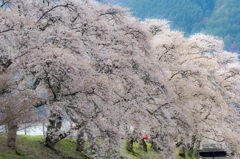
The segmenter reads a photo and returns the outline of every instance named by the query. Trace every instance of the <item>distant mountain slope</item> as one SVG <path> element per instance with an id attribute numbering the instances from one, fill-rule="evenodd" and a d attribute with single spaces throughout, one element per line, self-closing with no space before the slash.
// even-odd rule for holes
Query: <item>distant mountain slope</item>
<path id="1" fill-rule="evenodd" d="M 146 18 L 150 18 L 167 19 L 171 22 L 171 28 L 185 32 L 187 36 L 195 33 L 200 32 L 213 35 L 218 36 L 224 40 L 225 44 L 225 48 L 230 51 L 240 52 L 240 5 L 239 0 L 176 0 L 116 0 L 115 2 L 131 9 L 132 14 L 142 20 Z"/>
<path id="2" fill-rule="evenodd" d="M 187 33 L 191 33 L 200 30 L 204 24 L 201 23 L 204 19 L 210 16 L 211 16 L 214 6 L 216 0 L 180 0 L 182 1 L 176 0 L 150 0 L 152 1 L 146 0 L 129 0 L 128 4 L 127 2 L 127 7 L 131 8 L 131 10 L 135 16 L 136 16 L 142 19 L 142 20 L 146 18 L 152 18 L 167 19 L 169 20 L 173 23 L 171 24 L 174 29 L 177 29 L 183 31 Z"/>
<path id="3" fill-rule="evenodd" d="M 225 43 L 225 46 L 228 50 L 240 52 L 240 5 L 239 0 L 217 0 L 215 4 L 215 6 L 211 16 L 209 20 L 206 21 L 206 28 L 204 32 L 210 34 L 217 36 L 219 36 L 223 38 Z"/>

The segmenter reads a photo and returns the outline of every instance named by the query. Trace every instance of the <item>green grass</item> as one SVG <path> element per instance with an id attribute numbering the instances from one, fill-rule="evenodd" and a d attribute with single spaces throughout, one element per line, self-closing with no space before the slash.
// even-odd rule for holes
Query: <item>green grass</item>
<path id="1" fill-rule="evenodd" d="M 75 159 L 84 159 L 81 156 L 80 152 L 75 151 L 76 146 L 75 142 L 71 142 L 67 139 L 64 139 L 58 143 L 57 143 L 55 147 L 56 151 L 51 150 L 47 148 L 43 145 L 44 138 L 41 136 L 32 136 L 18 135 L 17 138 L 16 151 L 11 149 L 6 146 L 6 138 L 7 138 L 5 134 L 0 134 L 0 159 L 59 159 L 71 157 Z"/>
<path id="2" fill-rule="evenodd" d="M 189 156 L 186 152 L 185 154 L 185 158 L 183 158 L 177 154 L 179 154 L 179 148 L 176 149 L 176 155 L 177 153 L 176 159 L 198 159 L 198 157 L 194 156 L 195 155 Z"/>
<path id="3" fill-rule="evenodd" d="M 138 143 L 134 142 L 133 149 L 135 153 L 135 154 L 132 153 L 126 150 L 126 142 L 123 142 L 123 145 L 124 149 L 121 153 L 122 155 L 128 159 L 160 159 L 159 154 L 156 152 L 151 148 L 151 144 L 147 143 L 147 147 L 148 151 L 147 153 L 143 151 L 142 150 L 139 145 Z M 198 159 L 199 158 L 193 155 L 192 157 L 188 156 L 187 152 L 186 154 L 185 152 L 185 157 L 186 155 L 185 159 Z M 176 151 L 176 159 L 184 159 L 184 158 L 183 158 L 177 154 L 179 154 L 179 148 L 177 148 Z"/>
<path id="4" fill-rule="evenodd" d="M 41 136 L 17 135 L 17 139 L 16 150 L 11 149 L 6 146 L 6 135 L 0 133 L 0 159 L 54 159 L 71 158 L 69 157 L 76 159 L 85 159 L 80 152 L 75 151 L 76 145 L 76 141 L 71 142 L 67 139 L 63 139 L 63 140 L 56 144 L 55 149 L 57 151 L 51 150 L 49 149 L 44 146 L 43 145 L 44 138 Z M 135 142 L 133 146 L 134 154 L 127 151 L 126 148 L 126 142 L 127 141 L 123 142 L 123 150 L 121 151 L 121 155 L 126 159 L 160 159 L 159 155 L 160 154 L 156 152 L 151 148 L 151 144 L 147 143 L 148 152 L 147 153 L 143 151 L 140 147 L 138 143 Z M 196 159 L 198 158 L 194 156 L 190 157 L 186 154 L 186 159 Z M 178 156 L 177 155 L 176 159 L 183 159 L 182 157 Z M 176 154 L 178 154 L 179 150 L 180 149 L 176 149 Z"/>
<path id="5" fill-rule="evenodd" d="M 159 154 L 156 152 L 151 148 L 151 144 L 147 143 L 147 148 L 148 152 L 144 152 L 140 147 L 138 143 L 134 142 L 133 146 L 133 150 L 135 153 L 136 154 L 130 153 L 130 152 L 126 150 L 126 141 L 124 142 L 123 143 L 124 150 L 121 153 L 123 156 L 124 157 L 128 159 L 160 159 Z"/>

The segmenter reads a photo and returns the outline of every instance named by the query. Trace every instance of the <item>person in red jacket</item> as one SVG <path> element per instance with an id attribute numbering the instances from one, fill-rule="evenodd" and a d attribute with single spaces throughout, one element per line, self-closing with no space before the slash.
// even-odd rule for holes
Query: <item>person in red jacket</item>
<path id="1" fill-rule="evenodd" d="M 148 135 L 144 134 L 143 138 L 144 140 L 148 140 L 149 139 Z"/>

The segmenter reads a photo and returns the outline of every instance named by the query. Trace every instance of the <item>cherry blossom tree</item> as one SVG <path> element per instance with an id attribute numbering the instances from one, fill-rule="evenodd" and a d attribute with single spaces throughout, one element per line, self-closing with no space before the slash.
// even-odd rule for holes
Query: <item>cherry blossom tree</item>
<path id="1" fill-rule="evenodd" d="M 239 125 L 234 121 L 238 120 L 239 115 L 234 108 L 234 104 L 238 105 L 239 101 L 239 88 L 236 84 L 239 79 L 238 68 L 239 63 L 237 54 L 230 53 L 223 50 L 223 42 L 215 37 L 199 34 L 194 35 L 189 38 L 184 38 L 182 32 L 170 31 L 167 21 L 161 20 L 148 20 L 145 22 L 153 36 L 153 43 L 157 53 L 153 57 L 157 63 L 163 67 L 163 71 L 169 82 L 168 88 L 171 88 L 171 98 L 169 102 L 172 107 L 166 111 L 172 116 L 171 119 L 174 119 L 173 123 L 177 124 L 175 131 L 171 131 L 180 133 L 186 145 L 192 146 L 191 135 L 195 136 L 193 140 L 197 141 L 196 137 L 201 140 L 208 138 L 217 141 L 222 141 L 224 136 L 231 138 L 239 133 Z M 235 141 L 231 141 L 235 146 L 238 145 Z"/>
<path id="2" fill-rule="evenodd" d="M 25 129 L 28 124 L 26 123 L 30 123 L 32 124 L 38 121 L 38 116 L 33 106 L 38 104 L 36 103 L 40 97 L 30 90 L 24 90 L 26 87 L 27 83 L 25 83 L 21 82 L 22 79 L 18 77 L 18 74 L 8 71 L 4 69 L 5 71 L 0 74 L 1 79 L 0 84 L 0 125 L 4 126 L 5 129 L 7 133 L 7 145 L 12 148 L 15 148 L 16 135 L 17 131 L 18 130 L 23 128 L 24 125 Z"/>
<path id="3" fill-rule="evenodd" d="M 1 30 L 2 42 L 2 54 L 9 55 L 12 62 L 11 67 L 17 67 L 16 72 L 19 72 L 24 80 L 31 78 L 37 81 L 33 90 L 41 96 L 35 107 L 46 103 L 50 111 L 49 118 L 49 122 L 45 144 L 48 148 L 53 148 L 56 143 L 70 134 L 73 130 L 84 131 L 88 137 L 88 145 L 91 149 L 92 155 L 96 157 L 102 157 L 106 156 L 106 151 L 114 154 L 121 138 L 126 138 L 126 134 L 131 126 L 137 127 L 137 133 L 140 134 L 144 131 L 150 131 L 150 127 L 156 127 L 158 123 L 156 121 L 147 110 L 146 102 L 150 95 L 149 93 L 164 94 L 163 84 L 158 81 L 153 73 L 147 72 L 153 68 L 149 59 L 151 49 L 148 39 L 148 32 L 139 27 L 139 22 L 128 14 L 125 10 L 116 6 L 107 6 L 91 1 L 63 1 L 47 4 L 34 1 L 31 3 L 23 1 L 17 1 L 11 9 L 11 16 L 7 14 L 8 11 L 3 10 L 1 15 L 8 23 L 2 20 L 3 26 Z M 64 119 L 68 118 L 77 125 L 65 132 L 61 131 L 62 123 Z M 99 140 L 104 142 L 104 145 L 96 145 Z M 145 121 L 139 120 L 145 117 Z M 152 86 L 155 87 L 153 91 Z"/>

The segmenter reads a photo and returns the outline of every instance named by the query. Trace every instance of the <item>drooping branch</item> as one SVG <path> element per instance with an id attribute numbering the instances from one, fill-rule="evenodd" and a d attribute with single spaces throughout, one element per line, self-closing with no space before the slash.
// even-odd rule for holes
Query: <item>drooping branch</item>
<path id="1" fill-rule="evenodd" d="M 14 26 L 12 26 L 12 27 L 5 30 L 0 31 L 0 34 L 14 30 Z"/>
<path id="2" fill-rule="evenodd" d="M 57 5 L 48 10 L 42 14 L 42 16 L 38 19 L 36 23 L 39 23 L 42 18 L 43 18 L 50 12 L 57 8 L 61 8 L 61 7 L 65 8 L 69 8 L 70 9 L 71 8 L 71 10 L 76 10 L 72 8 L 71 7 L 75 7 L 73 4 L 69 3 L 68 3 L 64 5 Z"/>
<path id="3" fill-rule="evenodd" d="M 158 107 L 158 108 L 153 111 L 150 111 L 149 109 L 145 109 L 147 110 L 149 114 L 154 115 L 155 115 L 155 113 L 163 107 L 169 104 L 170 103 L 165 103 L 159 106 Z"/>

